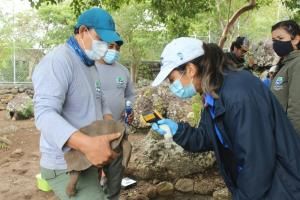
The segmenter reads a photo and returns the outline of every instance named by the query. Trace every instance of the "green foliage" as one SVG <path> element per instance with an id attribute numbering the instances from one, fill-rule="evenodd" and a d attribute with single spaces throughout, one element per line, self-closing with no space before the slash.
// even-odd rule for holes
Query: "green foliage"
<path id="1" fill-rule="evenodd" d="M 185 36 L 189 34 L 189 28 L 193 19 L 194 19 L 196 14 L 203 12 L 207 12 L 213 9 L 212 0 L 202 1 L 179 0 L 171 0 L 167 1 L 163 0 L 151 0 L 151 6 L 153 13 L 155 13 L 157 17 L 162 23 L 166 24 L 170 38 L 174 37 Z"/>
<path id="2" fill-rule="evenodd" d="M 28 119 L 34 116 L 34 110 L 33 103 L 31 100 L 29 103 L 25 104 L 22 110 L 17 113 L 20 118 L 23 119 Z"/>
<path id="3" fill-rule="evenodd" d="M 118 10 L 112 13 L 113 16 L 116 22 L 117 28 L 124 41 L 124 44 L 121 49 L 121 62 L 125 63 L 129 63 L 131 70 L 135 71 L 135 75 L 139 74 L 143 76 L 151 70 L 145 66 L 141 65 L 141 60 L 153 60 L 158 58 L 163 47 L 166 41 L 165 36 L 165 31 L 153 19 L 152 13 L 147 9 L 149 5 L 142 3 L 138 4 L 134 4 L 123 6 Z M 138 77 L 132 77 L 134 81 Z"/>
<path id="4" fill-rule="evenodd" d="M 198 124 L 196 124 L 200 121 L 202 106 L 203 108 L 202 101 L 202 97 L 198 94 L 192 98 L 192 108 L 194 115 L 193 123 L 196 127 Z"/>
<path id="5" fill-rule="evenodd" d="M 137 77 L 138 77 L 137 81 L 141 79 L 152 80 L 154 79 L 151 68 L 150 69 L 149 65 L 144 64 L 140 64 L 138 68 L 138 72 Z"/>
<path id="6" fill-rule="evenodd" d="M 50 48 L 66 41 L 68 37 L 69 37 L 73 34 L 75 22 L 76 22 L 76 18 L 70 7 L 67 3 L 62 3 L 58 5 L 47 5 L 45 4 L 41 5 L 38 11 L 38 16 L 42 23 L 41 24 L 42 29 L 45 30 L 45 34 L 42 39 L 40 43 L 40 45 L 44 48 Z"/>
<path id="7" fill-rule="evenodd" d="M 282 2 L 288 9 L 293 10 L 297 10 L 298 14 L 300 11 L 300 4 L 299 0 L 282 0 Z"/>
<path id="8" fill-rule="evenodd" d="M 68 1 L 66 2 L 70 2 L 70 6 L 72 9 L 76 17 L 80 15 L 81 12 L 91 7 L 95 7 L 94 6 L 98 7 L 102 7 L 106 9 L 112 10 L 116 10 L 120 8 L 123 4 L 127 3 L 127 4 L 131 1 L 129 0 L 71 0 L 73 1 Z M 28 0 L 31 4 L 31 6 L 38 9 L 43 5 L 56 5 L 66 1 L 64 0 Z"/>
<path id="9" fill-rule="evenodd" d="M 198 1 L 184 0 L 70 0 L 72 9 L 76 17 L 84 10 L 93 6 L 98 6 L 110 10 L 117 10 L 121 9 L 123 5 L 135 6 L 136 4 L 143 3 L 148 4 L 148 8 L 152 13 L 154 19 L 164 24 L 168 32 L 167 36 L 170 38 L 189 35 L 198 35 L 203 36 L 204 33 L 206 36 L 210 28 L 211 41 L 217 42 L 228 19 L 235 11 L 248 2 L 248 0 L 239 1 L 211 0 L 204 1 L 202 0 Z M 299 0 L 280 0 L 280 2 L 292 11 L 296 12 L 293 18 L 298 19 L 300 5 Z M 38 8 L 44 3 L 49 4 L 58 4 L 64 0 L 29 0 L 32 6 Z M 278 1 L 272 0 L 257 0 L 256 10 Z M 195 29 L 195 24 L 198 24 L 205 29 Z M 237 26 L 230 32 L 236 35 L 237 31 Z"/>
<path id="10" fill-rule="evenodd" d="M 39 31 L 34 31 L 38 25 L 38 21 L 36 16 L 34 12 L 27 11 L 19 13 L 17 13 L 14 18 L 12 15 L 5 15 L 0 10 L 0 55 L 1 59 L 0 64 L 0 82 L 9 82 L 13 81 L 13 61 L 14 59 L 13 54 L 15 45 L 15 56 L 16 60 L 21 62 L 16 62 L 16 69 L 18 70 L 16 74 L 16 81 L 25 81 L 26 77 L 28 77 L 28 67 L 25 67 L 22 62 L 24 61 L 29 62 L 31 57 L 25 53 L 24 49 L 32 48 L 33 45 L 39 43 Z"/>

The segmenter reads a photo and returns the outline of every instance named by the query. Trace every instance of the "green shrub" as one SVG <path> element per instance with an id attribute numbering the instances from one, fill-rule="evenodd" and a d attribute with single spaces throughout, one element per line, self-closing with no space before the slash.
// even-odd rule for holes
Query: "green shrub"
<path id="1" fill-rule="evenodd" d="M 198 126 L 198 122 L 200 121 L 202 106 L 203 107 L 202 101 L 202 97 L 198 94 L 192 98 L 192 108 L 194 115 L 193 124 L 196 126 Z"/>
<path id="2" fill-rule="evenodd" d="M 33 102 L 31 100 L 29 103 L 25 104 L 23 109 L 22 110 L 18 112 L 18 116 L 23 119 L 28 119 L 34 116 Z"/>

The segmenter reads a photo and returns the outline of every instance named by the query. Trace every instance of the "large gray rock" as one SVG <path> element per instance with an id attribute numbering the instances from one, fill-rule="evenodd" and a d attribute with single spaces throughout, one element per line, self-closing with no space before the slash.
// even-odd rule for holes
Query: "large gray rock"
<path id="1" fill-rule="evenodd" d="M 217 188 L 216 184 L 214 184 L 213 180 L 209 179 L 204 179 L 200 181 L 196 181 L 194 187 L 194 192 L 197 194 L 207 195 L 211 195 L 216 189 Z"/>
<path id="2" fill-rule="evenodd" d="M 215 162 L 215 158 L 212 152 L 198 153 L 190 153 L 185 151 L 179 146 L 173 142 L 167 142 L 159 135 L 150 131 L 150 133 L 142 140 L 133 142 L 133 150 L 132 157 L 126 172 L 142 179 L 174 180 L 180 178 L 193 174 L 203 172 L 208 168 L 210 168 Z"/>
<path id="3" fill-rule="evenodd" d="M 195 194 L 206 195 L 211 195 L 216 191 L 225 188 L 226 186 L 222 178 L 219 174 L 219 171 L 215 165 L 213 168 L 207 171 L 203 174 L 198 174 L 197 176 L 193 176 L 194 180 L 195 180 L 194 185 L 194 192 Z"/>
<path id="4" fill-rule="evenodd" d="M 231 200 L 232 198 L 231 194 L 227 188 L 223 188 L 223 189 L 216 191 L 213 193 L 213 199 L 216 200 Z"/>
<path id="5" fill-rule="evenodd" d="M 14 97 L 14 95 L 9 93 L 7 94 L 5 94 L 1 95 L 1 97 L 0 101 L 5 104 L 9 103 Z"/>
<path id="6" fill-rule="evenodd" d="M 146 191 L 147 198 L 148 197 L 151 199 L 155 198 L 156 196 L 157 198 L 157 188 L 153 186 L 149 186 Z"/>
<path id="7" fill-rule="evenodd" d="M 193 192 L 194 188 L 194 181 L 193 179 L 183 178 L 184 179 L 180 179 L 176 182 L 175 187 L 176 190 L 182 192 L 186 193 L 191 192 Z"/>
<path id="8" fill-rule="evenodd" d="M 31 97 L 24 93 L 16 95 L 11 101 L 9 101 L 6 108 L 9 116 L 14 120 L 23 119 L 28 119 L 32 117 L 33 117 L 33 103 Z"/>
<path id="9" fill-rule="evenodd" d="M 0 102 L 0 110 L 5 110 L 6 108 L 6 104 Z"/>
<path id="10" fill-rule="evenodd" d="M 8 89 L 6 88 L 2 89 L 4 88 L 0 88 L 0 95 L 6 94 L 10 93 Z"/>
<path id="11" fill-rule="evenodd" d="M 174 191 L 174 187 L 172 183 L 168 182 L 162 182 L 158 184 L 157 187 L 157 193 L 162 196 L 170 196 L 172 195 Z"/>
<path id="12" fill-rule="evenodd" d="M 272 46 L 272 40 L 266 40 L 264 41 L 260 41 L 259 43 L 255 44 L 253 44 L 251 48 L 251 52 L 253 53 L 254 60 L 255 60 L 258 67 L 262 67 L 275 65 L 278 61 L 279 58 L 278 57 L 275 53 Z"/>
<path id="13" fill-rule="evenodd" d="M 138 129 L 150 128 L 150 124 L 148 124 L 142 119 L 143 114 L 156 110 L 161 113 L 163 117 L 172 119 L 176 121 L 183 121 L 188 122 L 193 125 L 195 125 L 194 119 L 200 113 L 194 113 L 193 106 L 196 103 L 200 105 L 200 101 L 194 103 L 193 99 L 183 100 L 178 98 L 170 92 L 169 86 L 167 83 L 163 83 L 158 87 L 154 87 L 148 86 L 137 89 L 136 100 L 133 109 L 135 114 L 135 118 L 133 122 L 133 126 Z"/>

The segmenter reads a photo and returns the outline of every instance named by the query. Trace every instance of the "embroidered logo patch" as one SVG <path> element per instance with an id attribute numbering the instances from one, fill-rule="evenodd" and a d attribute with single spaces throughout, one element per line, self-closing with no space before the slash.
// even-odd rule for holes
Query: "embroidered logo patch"
<path id="1" fill-rule="evenodd" d="M 123 87 L 125 85 L 125 81 L 123 77 L 117 77 L 116 79 L 116 83 L 118 88 L 121 87 Z"/>
<path id="2" fill-rule="evenodd" d="M 284 80 L 284 78 L 282 77 L 278 77 L 275 82 L 275 85 L 279 86 L 277 85 L 282 85 L 282 84 Z"/>
<path id="3" fill-rule="evenodd" d="M 100 80 L 96 80 L 95 83 L 95 89 L 97 93 L 100 93 L 101 91 L 101 85 Z"/>
<path id="4" fill-rule="evenodd" d="M 181 60 L 183 60 L 183 54 L 180 52 L 178 52 L 177 55 L 180 59 Z"/>
<path id="5" fill-rule="evenodd" d="M 283 87 L 284 78 L 282 77 L 278 77 L 275 81 L 274 86 L 274 90 L 281 90 Z"/>

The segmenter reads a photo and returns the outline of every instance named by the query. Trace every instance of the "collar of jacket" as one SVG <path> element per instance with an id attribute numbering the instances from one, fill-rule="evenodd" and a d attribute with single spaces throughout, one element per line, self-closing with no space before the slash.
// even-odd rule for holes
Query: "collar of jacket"
<path id="1" fill-rule="evenodd" d="M 296 58 L 296 57 L 300 57 L 300 50 L 295 50 L 290 53 L 283 59 L 282 64 L 285 64 L 290 61 Z"/>
<path id="2" fill-rule="evenodd" d="M 204 97 L 205 103 L 205 107 L 209 106 L 214 108 L 215 119 L 216 118 L 220 116 L 224 113 L 225 113 L 225 109 L 223 104 L 220 99 L 221 98 L 215 99 L 209 94 L 205 94 Z"/>
<path id="3" fill-rule="evenodd" d="M 239 67 L 243 66 L 245 62 L 245 59 L 244 58 L 240 58 L 236 56 L 233 52 L 230 52 L 230 56 L 233 62 Z"/>
<path id="4" fill-rule="evenodd" d="M 225 131 L 224 126 L 221 119 L 221 122 L 219 117 L 222 116 L 225 112 L 225 108 L 220 98 L 216 99 L 215 99 L 209 94 L 205 94 L 204 97 L 204 102 L 205 107 L 209 107 L 213 108 L 214 116 L 211 116 L 217 128 L 221 134 L 222 139 L 224 143 L 225 144 L 223 144 L 225 148 L 232 149 L 232 144 L 227 135 Z M 219 94 L 221 93 L 222 89 L 220 89 Z"/>
<path id="5" fill-rule="evenodd" d="M 86 66 L 90 67 L 94 65 L 95 63 L 96 62 L 92 60 L 88 58 L 88 57 L 85 53 L 83 49 L 82 49 L 77 41 L 74 36 L 71 36 L 67 41 L 67 43 L 74 51 L 80 58 L 81 60 Z"/>

